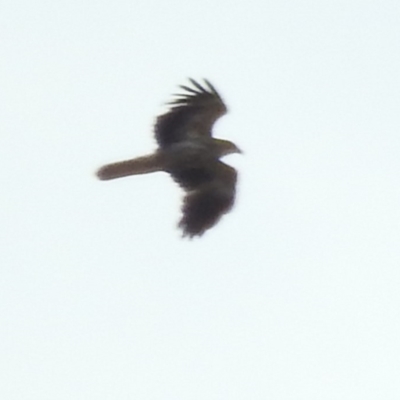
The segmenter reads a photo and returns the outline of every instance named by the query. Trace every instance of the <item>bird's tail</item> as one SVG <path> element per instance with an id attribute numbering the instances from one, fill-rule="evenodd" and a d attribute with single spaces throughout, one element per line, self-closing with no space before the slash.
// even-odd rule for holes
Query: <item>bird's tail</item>
<path id="1" fill-rule="evenodd" d="M 114 179 L 128 176 L 133 175 L 144 174 L 163 170 L 159 158 L 157 154 L 151 154 L 153 155 L 144 156 L 133 159 L 110 164 L 105 165 L 100 168 L 96 173 L 97 177 L 101 180 L 110 180 Z"/>

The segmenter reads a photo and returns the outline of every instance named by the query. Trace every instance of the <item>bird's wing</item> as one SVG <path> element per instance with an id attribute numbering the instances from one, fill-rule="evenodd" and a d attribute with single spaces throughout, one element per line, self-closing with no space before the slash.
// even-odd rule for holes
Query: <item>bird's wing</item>
<path id="1" fill-rule="evenodd" d="M 186 194 L 182 208 L 183 215 L 178 227 L 183 229 L 183 235 L 191 237 L 202 234 L 217 223 L 224 214 L 230 211 L 234 203 L 236 190 L 237 173 L 235 169 L 219 161 L 214 173 L 213 179 L 207 182 L 200 184 L 196 189 L 190 190 Z"/>
<path id="2" fill-rule="evenodd" d="M 175 96 L 177 97 L 169 103 L 172 106 L 168 112 L 158 117 L 154 128 L 156 139 L 160 147 L 164 148 L 176 143 L 192 138 L 206 135 L 211 137 L 211 129 L 216 120 L 227 112 L 227 108 L 221 97 L 211 83 L 204 79 L 204 85 L 201 85 L 193 79 L 189 79 L 193 86 L 179 86 L 184 92 Z"/>

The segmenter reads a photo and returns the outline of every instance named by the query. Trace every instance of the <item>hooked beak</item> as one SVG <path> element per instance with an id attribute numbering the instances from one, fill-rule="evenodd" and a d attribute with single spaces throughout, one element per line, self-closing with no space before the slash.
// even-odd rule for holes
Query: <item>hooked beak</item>
<path id="1" fill-rule="evenodd" d="M 244 154 L 244 152 L 238 147 L 236 147 L 236 153 L 240 154 Z"/>

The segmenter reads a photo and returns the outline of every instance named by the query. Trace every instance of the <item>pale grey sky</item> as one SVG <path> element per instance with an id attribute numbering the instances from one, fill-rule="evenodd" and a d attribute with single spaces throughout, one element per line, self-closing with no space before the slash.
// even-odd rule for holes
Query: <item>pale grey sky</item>
<path id="1" fill-rule="evenodd" d="M 220 0 L 195 2 L 178 0 L 84 1 L 4 0 L 0 7 L 0 178 L 1 182 L 0 327 L 0 398 L 10 400 L 74 399 L 209 400 L 353 400 L 400 399 L 400 210 L 400 6 L 398 1 Z M 97 182 L 93 173 L 101 164 L 151 152 L 155 147 L 152 132 L 153 121 L 179 85 L 188 77 L 209 79 L 222 94 L 231 112 L 216 125 L 215 135 L 236 142 L 246 154 L 225 159 L 241 172 L 236 208 L 200 240 L 182 240 L 176 227 L 182 193 L 167 175 L 157 174 L 110 182 Z"/>

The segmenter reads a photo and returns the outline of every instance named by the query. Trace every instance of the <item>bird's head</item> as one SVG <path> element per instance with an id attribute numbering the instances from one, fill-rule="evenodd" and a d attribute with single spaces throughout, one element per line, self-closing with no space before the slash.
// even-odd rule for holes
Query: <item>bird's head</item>
<path id="1" fill-rule="evenodd" d="M 243 153 L 241 149 L 237 147 L 235 143 L 226 140 L 218 139 L 214 139 L 217 146 L 218 152 L 220 157 L 226 156 L 227 155 L 236 153 L 241 154 Z"/>

